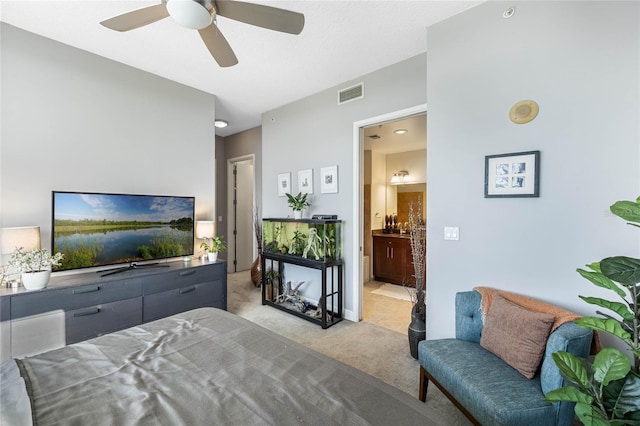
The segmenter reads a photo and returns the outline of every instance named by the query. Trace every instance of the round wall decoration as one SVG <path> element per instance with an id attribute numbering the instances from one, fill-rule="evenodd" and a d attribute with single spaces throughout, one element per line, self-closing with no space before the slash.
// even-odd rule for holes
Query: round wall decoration
<path id="1" fill-rule="evenodd" d="M 524 124 L 529 122 L 533 120 L 537 115 L 539 111 L 539 106 L 535 101 L 531 100 L 523 100 L 514 104 L 511 109 L 509 113 L 509 117 L 511 121 L 517 124 Z"/>

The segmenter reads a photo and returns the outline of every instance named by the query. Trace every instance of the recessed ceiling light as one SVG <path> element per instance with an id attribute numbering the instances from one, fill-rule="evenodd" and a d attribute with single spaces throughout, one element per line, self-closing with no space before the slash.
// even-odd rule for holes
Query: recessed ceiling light
<path id="1" fill-rule="evenodd" d="M 224 128 L 228 126 L 228 122 L 224 120 L 218 119 L 216 119 L 214 123 L 215 127 L 218 128 Z"/>
<path id="2" fill-rule="evenodd" d="M 406 129 L 398 129 L 394 131 L 394 133 L 400 135 L 400 134 L 404 134 L 408 133 L 408 130 Z"/>

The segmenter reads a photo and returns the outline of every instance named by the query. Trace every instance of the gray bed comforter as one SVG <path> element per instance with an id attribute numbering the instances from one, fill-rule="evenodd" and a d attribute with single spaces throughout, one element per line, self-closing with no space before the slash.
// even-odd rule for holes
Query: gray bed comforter
<path id="1" fill-rule="evenodd" d="M 212 307 L 187 312 L 28 358 L 3 363 L 0 372 L 3 381 L 2 426 L 18 422 L 15 411 L 28 411 L 29 404 L 24 399 L 26 386 L 34 425 L 68 424 L 79 425 L 335 425 L 391 424 L 414 425 L 441 424 L 438 415 L 416 399 L 358 370 L 302 346 L 233 314 Z"/>

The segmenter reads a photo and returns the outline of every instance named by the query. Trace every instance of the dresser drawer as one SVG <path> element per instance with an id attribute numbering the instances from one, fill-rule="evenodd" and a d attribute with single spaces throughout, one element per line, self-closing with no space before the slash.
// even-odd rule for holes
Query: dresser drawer
<path id="1" fill-rule="evenodd" d="M 69 310 L 137 297 L 142 295 L 141 278 L 121 281 L 80 285 L 72 287 L 59 289 L 52 289 L 31 293 L 25 292 L 11 297 L 11 315 L 13 319 L 37 314 L 57 309 Z"/>
<path id="2" fill-rule="evenodd" d="M 66 334 L 66 343 L 70 344 L 89 339 L 107 333 L 137 325 L 142 322 L 142 297 L 137 297 L 131 299 L 85 307 L 65 312 Z"/>
<path id="3" fill-rule="evenodd" d="M 222 279 L 225 274 L 224 264 L 214 264 L 192 268 L 187 268 L 156 275 L 148 276 L 143 278 L 143 291 L 145 296 L 152 294 L 159 293 L 182 287 L 190 286 L 201 283 L 210 282 Z"/>
<path id="4" fill-rule="evenodd" d="M 150 295 L 145 295 L 143 303 L 143 322 L 147 322 L 193 309 L 204 307 L 215 307 L 226 309 L 224 289 L 223 281 L 217 281 L 190 285 Z"/>

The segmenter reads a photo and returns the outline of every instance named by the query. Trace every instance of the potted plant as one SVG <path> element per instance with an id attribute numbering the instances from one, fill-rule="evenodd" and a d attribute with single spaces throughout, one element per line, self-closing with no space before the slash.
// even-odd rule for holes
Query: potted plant
<path id="1" fill-rule="evenodd" d="M 310 204 L 307 200 L 308 194 L 300 192 L 295 196 L 291 195 L 293 194 L 286 193 L 286 198 L 287 196 L 289 206 L 293 209 L 294 213 L 294 218 L 299 220 L 302 216 L 302 211 L 310 206 Z"/>
<path id="2" fill-rule="evenodd" d="M 218 236 L 211 238 L 210 244 L 206 240 L 199 246 L 208 254 L 208 260 L 211 262 L 217 261 L 218 253 L 222 252 L 226 249 L 226 245 L 224 241 L 222 236 Z"/>
<path id="3" fill-rule="evenodd" d="M 45 288 L 48 283 L 52 266 L 59 266 L 64 254 L 58 253 L 51 255 L 47 249 L 36 249 L 25 251 L 23 247 L 19 247 L 12 253 L 9 261 L 9 265 L 21 274 L 21 279 L 25 288 L 29 290 L 33 290 Z"/>
<path id="4" fill-rule="evenodd" d="M 629 356 L 614 348 L 604 348 L 594 357 L 593 362 L 576 357 L 566 352 L 560 351 L 551 355 L 564 378 L 573 384 L 547 393 L 545 400 L 552 402 L 564 401 L 575 402 L 575 413 L 584 425 L 637 424 L 640 420 L 640 259 L 620 256 L 606 258 L 586 266 L 591 270 L 577 269 L 578 273 L 596 286 L 612 291 L 617 296 L 617 300 L 611 301 L 600 298 L 579 296 L 585 302 L 611 311 L 613 315 L 596 310 L 600 317 L 584 317 L 574 321 L 579 325 L 599 333 L 608 333 L 620 339 L 630 348 L 633 363 L 632 365 Z M 610 207 L 611 212 L 627 221 L 629 225 L 640 227 L 640 196 L 634 201 L 618 201 Z"/>
<path id="5" fill-rule="evenodd" d="M 422 209 L 421 202 L 419 201 L 414 209 L 414 204 L 410 202 L 408 217 L 412 259 L 414 267 L 415 287 L 407 287 L 413 304 L 411 312 L 411 322 L 408 328 L 408 336 L 411 356 L 418 360 L 418 345 L 420 341 L 425 340 L 426 336 L 426 284 L 425 280 L 426 260 L 426 229 L 421 216 Z"/>
<path id="6" fill-rule="evenodd" d="M 265 294 L 271 295 L 267 297 L 272 297 L 271 301 L 275 299 L 279 294 L 279 280 L 280 276 L 278 270 L 272 268 L 268 268 L 265 273 L 265 282 L 263 283 L 265 287 Z"/>

